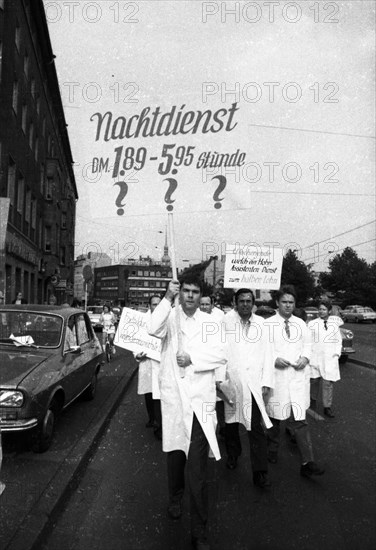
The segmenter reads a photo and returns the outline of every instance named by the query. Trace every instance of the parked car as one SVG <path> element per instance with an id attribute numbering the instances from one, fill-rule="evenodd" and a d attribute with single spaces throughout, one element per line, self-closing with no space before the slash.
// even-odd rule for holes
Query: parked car
<path id="1" fill-rule="evenodd" d="M 373 309 L 369 307 L 355 306 L 347 306 L 342 312 L 342 317 L 345 322 L 353 322 L 357 323 L 362 322 L 366 322 L 368 321 L 374 323 L 376 322 L 376 313 Z"/>
<path id="2" fill-rule="evenodd" d="M 93 330 L 88 315 L 84 311 L 61 306 L 11 305 L 0 307 L 0 416 L 2 432 L 25 432 L 30 439 L 32 449 L 36 452 L 44 452 L 50 447 L 58 414 L 80 395 L 90 400 L 94 398 L 97 385 L 97 377 L 104 358 L 102 348 Z"/>
<path id="3" fill-rule="evenodd" d="M 95 331 L 100 331 L 103 329 L 103 325 L 100 321 L 100 317 L 103 312 L 103 306 L 88 306 L 87 311 L 89 317 L 92 325 Z"/>
<path id="4" fill-rule="evenodd" d="M 343 364 L 347 361 L 349 355 L 350 355 L 356 352 L 353 348 L 353 339 L 354 335 L 352 331 L 344 328 L 340 325 L 340 329 L 342 340 L 342 348 L 340 357 L 339 362 Z M 318 308 L 314 307 L 306 307 L 304 309 L 307 315 L 307 323 L 312 320 L 318 318 Z"/>

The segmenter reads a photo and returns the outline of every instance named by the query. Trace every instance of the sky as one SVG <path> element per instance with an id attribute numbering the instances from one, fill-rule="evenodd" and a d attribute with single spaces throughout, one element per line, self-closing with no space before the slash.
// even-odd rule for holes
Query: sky
<path id="1" fill-rule="evenodd" d="M 374 81 L 375 5 L 372 1 L 308 2 L 219 2 L 146 0 L 133 2 L 103 0 L 54 2 L 44 1 L 72 151 L 79 198 L 77 203 L 76 254 L 105 251 L 116 263 L 121 259 L 148 255 L 161 258 L 168 219 L 173 220 L 176 261 L 179 267 L 225 251 L 227 243 L 254 244 L 296 250 L 298 257 L 318 271 L 327 269 L 330 257 L 352 245 L 361 258 L 375 262 L 375 94 Z M 152 115 L 158 107 L 159 116 L 166 115 L 158 135 L 134 135 L 142 112 Z M 215 152 L 240 163 L 238 167 L 201 168 L 202 159 Z M 176 135 L 168 134 L 167 120 L 173 106 L 187 123 L 177 128 Z M 198 113 L 210 111 L 192 132 Z M 111 115 L 107 137 L 104 129 Z M 166 167 L 169 153 L 173 164 Z M 210 125 L 202 124 L 210 114 Z"/>

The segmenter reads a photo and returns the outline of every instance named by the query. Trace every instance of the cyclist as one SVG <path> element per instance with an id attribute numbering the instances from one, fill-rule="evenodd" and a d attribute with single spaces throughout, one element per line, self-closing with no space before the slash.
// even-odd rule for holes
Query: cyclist
<path id="1" fill-rule="evenodd" d="M 102 337 L 102 343 L 104 350 L 106 345 L 107 335 L 111 348 L 111 354 L 113 355 L 117 352 L 113 344 L 115 335 L 116 329 L 117 318 L 111 310 L 109 305 L 105 304 L 103 307 L 103 311 L 100 317 L 100 322 L 103 326 Z"/>

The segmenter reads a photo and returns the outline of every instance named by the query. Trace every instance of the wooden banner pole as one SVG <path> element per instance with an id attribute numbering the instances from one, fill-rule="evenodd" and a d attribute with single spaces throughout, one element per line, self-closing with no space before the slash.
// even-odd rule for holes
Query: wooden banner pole
<path id="1" fill-rule="evenodd" d="M 171 260 L 173 279 L 177 281 L 177 268 L 176 264 L 175 243 L 174 236 L 173 213 L 169 211 L 168 216 L 168 223 L 169 245 L 169 252 Z M 182 334 L 180 328 L 179 300 L 179 293 L 175 297 L 174 306 L 175 304 L 175 318 L 177 334 L 178 342 L 178 352 L 183 351 L 182 338 Z M 185 373 L 185 369 L 182 367 L 180 367 L 180 377 L 184 379 Z"/>

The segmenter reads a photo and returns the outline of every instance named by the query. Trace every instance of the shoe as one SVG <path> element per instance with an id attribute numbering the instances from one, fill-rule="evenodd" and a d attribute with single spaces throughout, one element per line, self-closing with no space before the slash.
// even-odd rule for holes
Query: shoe
<path id="1" fill-rule="evenodd" d="M 154 421 L 149 420 L 145 425 L 146 428 L 153 428 L 154 426 Z"/>
<path id="2" fill-rule="evenodd" d="M 324 415 L 330 418 L 334 418 L 335 416 L 332 411 L 330 407 L 326 407 L 325 409 L 324 407 Z"/>
<path id="3" fill-rule="evenodd" d="M 314 475 L 322 475 L 326 471 L 314 462 L 313 461 L 309 461 L 309 462 L 301 466 L 300 474 L 304 477 L 310 477 Z"/>
<path id="4" fill-rule="evenodd" d="M 226 466 L 228 469 L 233 470 L 237 467 L 237 457 L 232 455 L 229 455 L 227 459 Z"/>
<path id="5" fill-rule="evenodd" d="M 286 434 L 289 438 L 290 442 L 295 445 L 297 444 L 296 438 L 294 434 L 290 431 L 290 429 L 286 427 L 285 430 Z"/>
<path id="6" fill-rule="evenodd" d="M 261 489 L 269 488 L 271 485 L 266 472 L 259 471 L 255 471 L 253 475 L 253 484 L 257 487 Z"/>
<path id="7" fill-rule="evenodd" d="M 276 451 L 268 451 L 267 456 L 268 463 L 269 462 L 273 464 L 276 464 L 278 460 L 278 455 Z"/>
<path id="8" fill-rule="evenodd" d="M 206 539 L 204 539 L 192 538 L 192 545 L 195 550 L 210 550 L 210 545 Z"/>
<path id="9" fill-rule="evenodd" d="M 116 348 L 113 346 L 111 349 L 111 354 L 114 355 L 116 354 Z"/>
<path id="10" fill-rule="evenodd" d="M 182 515 L 182 511 L 181 502 L 179 501 L 177 502 L 173 502 L 169 504 L 168 509 L 168 514 L 171 519 L 179 519 Z"/>

